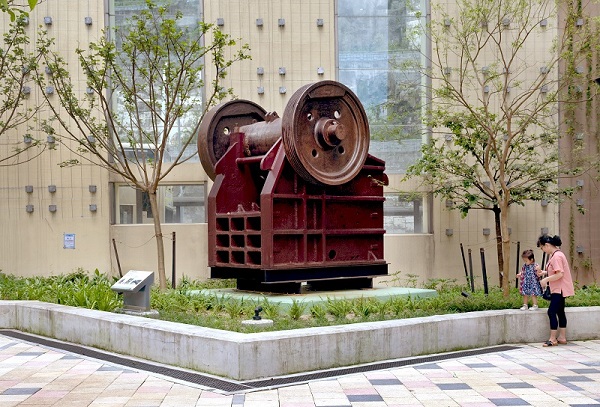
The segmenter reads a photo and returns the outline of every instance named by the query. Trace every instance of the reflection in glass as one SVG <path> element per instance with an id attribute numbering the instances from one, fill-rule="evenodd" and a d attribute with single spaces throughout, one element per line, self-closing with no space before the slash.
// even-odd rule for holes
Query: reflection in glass
<path id="1" fill-rule="evenodd" d="M 119 132 L 125 154 L 130 161 L 141 162 L 153 162 L 162 142 L 161 137 L 147 136 L 151 134 L 160 134 L 163 130 L 160 121 L 156 122 L 156 116 L 162 112 L 152 112 L 144 102 L 138 101 L 135 107 L 136 114 L 132 115 L 127 110 L 122 96 L 117 89 L 113 91 L 114 108 L 120 122 L 124 123 L 123 130 Z M 180 117 L 174 127 L 170 130 L 162 161 L 167 163 L 173 161 L 182 150 L 186 141 L 192 137 L 182 156 L 183 160 L 191 156 L 187 162 L 199 161 L 195 139 L 198 135 L 190 135 L 190 129 L 194 127 L 200 117 L 203 106 L 203 89 L 196 89 L 189 94 L 190 100 L 196 100 L 192 109 Z M 170 14 L 168 18 L 173 18 L 177 12 L 181 12 L 183 16 L 178 22 L 178 26 L 192 30 L 197 27 L 202 18 L 201 1 L 163 0 L 157 0 L 153 2 L 159 6 L 168 5 Z M 111 0 L 115 16 L 111 19 L 113 28 L 117 31 L 113 34 L 118 47 L 121 45 L 120 33 L 130 22 L 131 17 L 138 14 L 140 10 L 147 8 L 146 0 Z M 138 126 L 144 129 L 146 134 L 142 144 L 140 140 L 141 136 L 129 138 L 127 129 L 133 117 L 135 118 L 134 128 Z M 158 100 L 156 106 L 161 107 L 163 100 Z M 134 109 L 130 105 L 129 110 Z"/>
<path id="2" fill-rule="evenodd" d="M 424 223 L 424 199 L 423 195 L 411 196 L 403 196 L 398 193 L 385 193 L 386 200 L 384 204 L 384 227 L 387 234 L 408 234 L 429 233 L 425 230 Z"/>
<path id="3" fill-rule="evenodd" d="M 205 184 L 192 184 L 190 185 L 171 185 L 159 186 L 157 193 L 158 206 L 162 223 L 206 223 L 205 208 Z M 126 185 L 118 185 L 116 192 L 117 220 L 117 224 L 153 224 L 152 211 L 147 193 L 138 190 Z"/>
<path id="4" fill-rule="evenodd" d="M 339 80 L 351 88 L 358 96 L 365 108 L 369 119 L 372 140 L 370 152 L 385 161 L 388 173 L 401 173 L 420 156 L 421 136 L 421 126 L 420 113 L 422 101 L 422 94 L 420 89 L 421 77 L 413 65 L 421 59 L 421 41 L 416 29 L 419 24 L 418 14 L 421 8 L 421 1 L 393 0 L 374 0 L 367 2 L 360 0 L 338 0 L 338 42 Z"/>

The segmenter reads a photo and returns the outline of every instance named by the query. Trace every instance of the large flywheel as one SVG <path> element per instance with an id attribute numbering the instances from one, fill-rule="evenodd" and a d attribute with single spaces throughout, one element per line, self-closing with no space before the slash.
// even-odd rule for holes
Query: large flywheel
<path id="1" fill-rule="evenodd" d="M 230 135 L 238 127 L 264 121 L 266 112 L 262 107 L 253 102 L 245 100 L 233 100 L 218 105 L 211 109 L 205 116 L 199 129 L 198 142 L 198 151 L 201 162 L 205 171 L 210 178 L 214 180 L 215 176 L 215 166 L 217 162 L 225 153 L 230 145 Z"/>
<path id="2" fill-rule="evenodd" d="M 330 185 L 338 185 L 348 182 L 356 176 L 364 164 L 368 153 L 370 138 L 368 122 L 365 111 L 355 94 L 345 86 L 335 81 L 324 81 L 300 87 L 288 102 L 283 116 L 282 125 L 283 140 L 286 154 L 293 168 L 305 179 L 312 182 Z"/>
<path id="3" fill-rule="evenodd" d="M 208 175 L 214 180 L 216 163 L 230 147 L 230 135 L 234 130 L 244 134 L 244 150 L 247 155 L 264 154 L 281 136 L 287 158 L 294 169 L 302 178 L 314 184 L 341 185 L 353 179 L 362 168 L 368 154 L 370 136 L 368 122 L 365 111 L 355 94 L 346 86 L 334 81 L 323 81 L 303 86 L 295 92 L 287 104 L 282 119 L 274 113 L 267 114 L 265 110 L 255 103 L 247 100 L 235 100 L 218 105 L 207 114 L 200 128 L 198 142 L 199 155 L 203 166 Z"/>

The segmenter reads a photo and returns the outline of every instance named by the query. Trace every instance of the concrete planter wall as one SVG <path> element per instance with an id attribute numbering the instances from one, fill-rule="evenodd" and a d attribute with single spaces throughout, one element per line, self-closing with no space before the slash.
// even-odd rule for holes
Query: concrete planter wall
<path id="1" fill-rule="evenodd" d="M 380 361 L 433 353 L 511 343 L 543 342 L 548 336 L 548 320 L 544 309 L 534 312 L 514 310 L 486 311 L 419 318 L 285 331 L 244 334 L 132 316 L 70 307 L 34 301 L 0 301 L 0 329 L 14 329 L 113 352 L 200 371 L 239 380 L 245 380 Z M 568 339 L 573 340 L 600 339 L 600 307 L 567 308 L 568 326 Z"/>

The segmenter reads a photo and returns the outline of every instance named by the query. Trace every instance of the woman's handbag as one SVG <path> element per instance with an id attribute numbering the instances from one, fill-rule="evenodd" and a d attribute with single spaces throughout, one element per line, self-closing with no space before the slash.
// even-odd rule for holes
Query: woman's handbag
<path id="1" fill-rule="evenodd" d="M 548 301 L 552 300 L 551 299 L 551 292 L 549 284 L 548 284 L 542 294 L 542 298 Z"/>

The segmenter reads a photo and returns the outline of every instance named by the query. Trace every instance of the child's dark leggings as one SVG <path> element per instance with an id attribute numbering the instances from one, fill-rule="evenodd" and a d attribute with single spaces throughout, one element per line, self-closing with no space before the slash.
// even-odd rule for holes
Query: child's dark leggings
<path id="1" fill-rule="evenodd" d="M 547 312 L 549 317 L 550 325 L 550 330 L 555 330 L 560 327 L 561 328 L 566 328 L 567 322 L 565 311 L 565 297 L 562 296 L 562 294 L 552 293 L 549 307 Z"/>

